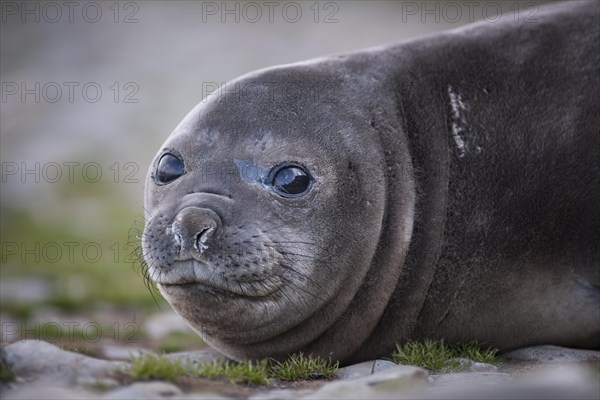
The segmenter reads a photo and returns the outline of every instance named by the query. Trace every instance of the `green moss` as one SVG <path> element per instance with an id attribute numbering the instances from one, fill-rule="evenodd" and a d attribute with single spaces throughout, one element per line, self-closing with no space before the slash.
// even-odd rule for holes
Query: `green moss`
<path id="1" fill-rule="evenodd" d="M 127 372 L 133 379 L 138 380 L 160 379 L 174 382 L 179 380 L 185 376 L 197 376 L 212 379 L 216 379 L 223 378 L 232 383 L 244 383 L 260 385 L 267 384 L 269 378 L 267 365 L 267 361 L 238 363 L 220 361 L 216 361 L 209 363 L 205 363 L 195 366 L 190 362 L 183 362 L 180 360 L 172 360 L 164 356 L 157 356 L 149 354 L 144 354 L 132 357 L 132 363 Z"/>
<path id="2" fill-rule="evenodd" d="M 5 360 L 3 355 L 4 351 L 2 348 L 0 351 L 0 382 L 4 383 L 8 383 L 13 381 L 17 378 L 15 374 L 10 368 L 7 364 Z"/>
<path id="3" fill-rule="evenodd" d="M 150 354 L 140 354 L 142 355 L 132 357 L 131 364 L 127 372 L 130 376 L 136 380 L 148 380 L 155 379 L 175 382 L 183 375 L 190 375 L 194 373 L 194 369 L 191 364 L 187 365 L 178 360 L 172 360 L 162 356 L 157 356 Z"/>
<path id="4" fill-rule="evenodd" d="M 195 373 L 200 376 L 211 379 L 224 378 L 233 383 L 246 383 L 256 385 L 264 385 L 268 383 L 269 377 L 269 372 L 266 360 L 258 362 L 251 362 L 235 363 L 220 361 L 214 361 L 210 363 L 204 363 L 199 365 L 196 369 Z"/>
<path id="5" fill-rule="evenodd" d="M 263 360 L 259 362 L 248 362 L 234 363 L 219 361 L 201 365 L 197 367 L 197 374 L 204 377 L 212 379 L 219 378 L 224 378 L 233 383 L 244 383 L 264 385 L 268 383 L 270 379 L 277 379 L 287 381 L 293 381 L 313 379 L 328 379 L 332 377 L 339 367 L 339 363 L 312 357 L 306 357 L 301 352 L 290 356 L 287 360 L 281 362 L 274 360 Z"/>
<path id="6" fill-rule="evenodd" d="M 474 341 L 469 341 L 471 342 L 462 343 L 451 346 L 452 351 L 455 353 L 455 357 L 467 358 L 476 362 L 491 364 L 497 362 L 497 357 L 498 349 L 490 347 L 482 347 L 478 342 Z"/>
<path id="7" fill-rule="evenodd" d="M 468 358 L 476 362 L 493 363 L 496 359 L 497 349 L 489 348 L 483 348 L 476 342 L 469 342 L 450 346 L 441 341 L 425 340 L 421 342 L 411 341 L 401 345 L 396 345 L 396 349 L 392 355 L 392 359 L 395 363 L 400 364 L 416 365 L 437 372 L 454 372 L 460 370 L 461 364 L 458 358 Z"/>
<path id="8" fill-rule="evenodd" d="M 270 370 L 272 377 L 282 380 L 288 381 L 292 381 L 312 379 L 328 379 L 332 377 L 339 367 L 338 361 L 334 363 L 330 360 L 324 360 L 319 357 L 316 358 L 304 356 L 301 352 L 290 356 L 286 361 L 282 362 L 273 360 Z"/>
<path id="9" fill-rule="evenodd" d="M 338 369 L 338 364 L 318 358 L 306 357 L 300 352 L 283 362 L 263 360 L 236 363 L 230 361 L 216 360 L 212 362 L 195 365 L 188 361 L 172 360 L 166 357 L 147 354 L 132 357 L 132 362 L 126 373 L 135 380 L 141 380 L 158 379 L 176 382 L 185 377 L 201 377 L 209 379 L 224 379 L 231 383 L 239 383 L 255 385 L 268 385 L 271 379 L 276 379 L 288 381 L 293 381 L 313 379 L 330 379 Z"/>
<path id="10" fill-rule="evenodd" d="M 422 342 L 408 342 L 401 346 L 397 345 L 396 350 L 392 355 L 392 359 L 394 363 L 413 365 L 425 368 L 434 371 L 441 371 L 447 368 L 447 361 L 453 357 L 454 355 L 450 348 L 442 341 L 436 341 L 426 340 Z"/>

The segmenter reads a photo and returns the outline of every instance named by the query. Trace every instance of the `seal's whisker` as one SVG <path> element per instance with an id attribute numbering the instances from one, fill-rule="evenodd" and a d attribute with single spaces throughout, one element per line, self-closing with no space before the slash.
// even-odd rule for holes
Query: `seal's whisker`
<path id="1" fill-rule="evenodd" d="M 287 301 L 282 305 L 285 307 L 292 305 L 298 314 L 299 315 L 303 315 L 302 311 L 299 307 L 298 301 L 295 301 L 289 297 L 288 293 L 285 292 L 287 291 L 282 291 L 281 294 Z M 287 281 L 291 286 L 296 287 L 295 283 L 291 281 Z M 306 307 L 306 302 L 302 300 L 302 304 L 306 309 L 310 309 Z M 310 293 L 307 294 L 311 295 Z"/>
<path id="2" fill-rule="evenodd" d="M 282 251 L 278 252 L 282 255 L 287 256 L 293 256 L 310 260 L 315 260 L 319 261 L 318 265 L 324 265 L 327 270 L 333 275 L 333 271 L 331 270 L 330 263 L 324 261 L 314 256 L 309 255 L 305 254 L 286 252 L 280 252 Z M 288 257 L 291 258 L 293 257 Z"/>
<path id="3" fill-rule="evenodd" d="M 132 266 L 136 272 L 140 273 L 142 276 L 144 284 L 150 293 L 154 301 L 158 308 L 162 311 L 156 295 L 161 295 L 150 275 L 149 270 L 150 269 L 149 265 L 142 255 L 143 251 L 142 247 L 137 245 L 131 253 L 136 255 L 133 259 L 138 261 L 132 261 Z"/>
<path id="4" fill-rule="evenodd" d="M 150 216 L 148 220 L 145 215 L 140 215 L 140 219 L 135 219 L 133 224 L 128 231 L 128 243 L 133 244 L 132 257 L 135 261 L 132 262 L 134 269 L 141 274 L 145 285 L 158 307 L 161 308 L 157 300 L 157 296 L 162 296 L 155 283 L 163 272 L 159 266 L 151 265 L 152 257 L 144 252 L 143 244 L 141 243 L 144 232 L 145 224 L 149 223 L 151 219 L 163 216 L 160 204 L 155 213 L 144 207 L 144 211 Z"/>
<path id="5" fill-rule="evenodd" d="M 318 262 L 326 267 L 330 274 L 334 274 L 329 264 L 331 263 L 325 261 L 310 254 L 306 254 L 293 252 L 283 251 L 279 249 L 279 246 L 275 246 L 269 243 L 263 243 L 263 247 L 264 246 L 268 248 L 273 248 L 279 254 L 286 256 L 293 256 L 303 258 L 310 260 L 317 260 L 321 262 Z M 299 242 L 288 242 L 295 244 Z M 279 243 L 289 243 L 287 242 L 276 242 Z M 312 253 L 314 252 L 309 252 Z"/>
<path id="6" fill-rule="evenodd" d="M 292 280 L 286 279 L 287 278 L 282 278 L 286 283 L 299 290 L 303 292 L 307 295 L 314 299 L 316 299 L 322 302 L 325 302 L 326 300 L 319 296 L 306 289 L 306 288 L 299 284 L 298 284 Z"/>
<path id="7" fill-rule="evenodd" d="M 315 243 L 306 242 L 296 241 L 277 241 L 271 240 L 271 243 L 278 244 L 296 244 L 300 245 L 319 246 Z"/>
<path id="8" fill-rule="evenodd" d="M 285 269 L 286 271 L 294 273 L 298 276 L 302 277 L 315 286 L 324 293 L 328 293 L 327 292 L 320 284 L 310 277 L 298 271 L 297 271 L 290 267 L 282 264 L 281 267 Z M 297 288 L 302 290 L 306 293 L 322 301 L 324 301 L 324 300 L 315 294 L 308 291 L 306 288 L 295 285 Z M 286 279 L 285 277 L 281 277 L 281 279 Z M 287 281 L 286 282 L 290 283 L 293 281 Z"/>
<path id="9" fill-rule="evenodd" d="M 301 257 L 310 260 L 318 260 L 318 258 L 317 257 L 306 254 L 289 252 L 284 252 L 280 251 L 279 254 L 287 256 L 292 256 Z"/>
<path id="10" fill-rule="evenodd" d="M 288 226 L 288 224 L 284 223 L 283 224 L 267 229 L 262 231 L 263 234 L 283 227 Z"/>

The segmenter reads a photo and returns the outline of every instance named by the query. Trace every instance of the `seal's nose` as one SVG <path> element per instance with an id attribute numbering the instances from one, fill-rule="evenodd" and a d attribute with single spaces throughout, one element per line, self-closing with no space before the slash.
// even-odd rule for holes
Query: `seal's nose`
<path id="1" fill-rule="evenodd" d="M 170 232 L 173 236 L 173 240 L 180 248 L 180 258 L 199 257 L 212 245 L 214 246 L 215 239 L 217 238 L 222 226 L 221 221 L 218 215 L 210 209 L 194 207 L 187 207 L 180 211 L 176 216 L 170 228 Z"/>

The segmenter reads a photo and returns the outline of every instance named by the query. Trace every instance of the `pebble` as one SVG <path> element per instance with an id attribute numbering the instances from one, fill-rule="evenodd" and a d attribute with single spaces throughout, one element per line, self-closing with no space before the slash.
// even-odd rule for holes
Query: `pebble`
<path id="1" fill-rule="evenodd" d="M 315 390 L 307 389 L 301 389 L 297 390 L 293 389 L 278 389 L 264 392 L 260 392 L 250 397 L 249 400 L 294 400 L 298 399 L 303 398 L 310 395 Z"/>
<path id="2" fill-rule="evenodd" d="M 170 383 L 158 381 L 154 381 L 150 382 L 137 382 L 132 384 L 112 391 L 103 396 L 104 399 L 117 400 L 144 399 L 156 399 L 180 397 L 184 394 L 178 387 Z"/>
<path id="3" fill-rule="evenodd" d="M 253 400 L 321 399 L 325 398 L 350 399 L 508 399 L 516 398 L 535 399 L 543 398 L 564 400 L 573 398 L 596 399 L 600 398 L 600 388 L 597 371 L 573 361 L 587 362 L 600 359 L 597 352 L 592 351 L 560 348 L 555 346 L 539 346 L 512 352 L 506 359 L 505 363 L 536 360 L 545 367 L 526 374 L 513 375 L 497 371 L 495 366 L 466 359 L 459 359 L 467 371 L 429 376 L 426 370 L 414 366 L 398 365 L 386 360 L 373 360 L 341 368 L 336 375 L 337 379 L 318 385 L 304 385 L 297 383 L 292 387 L 257 387 L 255 392 L 249 398 Z M 16 342 L 4 347 L 0 353 L 3 362 L 16 373 L 17 381 L 0 386 L 2 399 L 83 399 L 104 399 L 108 400 L 129 399 L 224 399 L 231 398 L 217 393 L 201 392 L 197 388 L 190 394 L 173 383 L 157 381 L 134 382 L 125 386 L 115 378 L 113 371 L 127 367 L 127 362 L 106 361 L 63 350 L 47 342 L 28 340 Z M 167 354 L 168 358 L 201 363 L 227 359 L 211 348 L 197 351 Z"/>
<path id="4" fill-rule="evenodd" d="M 107 361 L 93 358 L 76 353 L 63 350 L 52 344 L 43 341 L 31 340 L 24 340 L 16 342 L 4 347 L 4 357 L 6 362 L 16 375 L 29 381 L 42 380 L 51 382 L 55 385 L 71 385 L 82 379 L 86 380 L 105 377 L 114 371 L 127 365 L 121 362 Z"/>
<path id="5" fill-rule="evenodd" d="M 367 376 L 352 380 L 345 380 L 329 383 L 310 395 L 303 398 L 306 399 L 340 398 L 345 399 L 371 399 L 388 398 L 388 396 L 397 397 L 399 393 L 406 392 L 410 393 L 414 390 L 425 386 L 428 375 L 427 371 L 421 368 L 411 366 L 399 365 L 388 368 Z"/>
<path id="6" fill-rule="evenodd" d="M 64 386 L 52 386 L 45 382 L 37 382 L 39 383 L 23 385 L 14 389 L 3 392 L 1 398 L 4 400 L 84 400 L 98 399 L 98 394 L 79 388 Z"/>
<path id="7" fill-rule="evenodd" d="M 581 362 L 600 361 L 600 351 L 579 349 L 568 348 L 550 345 L 543 345 L 539 346 L 529 347 L 519 349 L 502 354 L 502 357 L 506 360 L 528 361 L 532 361 L 544 363 L 564 363 Z"/>
<path id="8" fill-rule="evenodd" d="M 101 355 L 105 358 L 109 360 L 126 361 L 130 361 L 132 357 L 136 357 L 142 354 L 155 354 L 154 352 L 148 349 L 135 347 L 131 347 L 119 346 L 111 344 L 101 345 L 100 351 Z"/>
<path id="9" fill-rule="evenodd" d="M 456 373 L 443 374 L 432 376 L 432 386 L 436 387 L 463 386 L 477 385 L 478 386 L 486 385 L 486 386 L 506 383 L 512 379 L 511 375 L 507 373 L 491 372 L 462 372 Z"/>
<path id="10" fill-rule="evenodd" d="M 467 358 L 460 358 L 456 359 L 452 359 L 447 362 L 457 360 L 460 364 L 459 368 L 461 372 L 497 372 L 499 368 L 494 365 L 486 363 L 477 362 Z"/>

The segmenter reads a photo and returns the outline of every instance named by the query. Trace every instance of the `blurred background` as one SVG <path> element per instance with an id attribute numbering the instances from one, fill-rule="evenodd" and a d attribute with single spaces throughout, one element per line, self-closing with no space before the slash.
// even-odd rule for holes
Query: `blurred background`
<path id="1" fill-rule="evenodd" d="M 125 348 L 138 347 L 167 352 L 203 347 L 202 341 L 174 314 L 166 302 L 146 289 L 135 258 L 143 223 L 143 185 L 148 166 L 156 151 L 185 114 L 216 86 L 255 69 L 406 40 L 483 19 L 493 24 L 502 15 L 509 15 L 518 23 L 533 22 L 541 2 L 494 1 L 462 2 L 329 1 L 265 2 L 120 1 L 70 2 L 5 1 L 1 3 L 0 71 L 2 88 L 0 119 L 1 137 L 1 225 L 0 318 L 3 344 L 27 337 L 50 341 L 70 349 L 113 358 Z"/>

